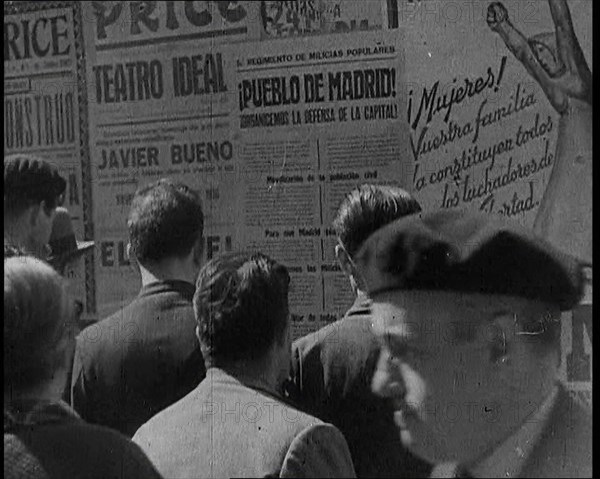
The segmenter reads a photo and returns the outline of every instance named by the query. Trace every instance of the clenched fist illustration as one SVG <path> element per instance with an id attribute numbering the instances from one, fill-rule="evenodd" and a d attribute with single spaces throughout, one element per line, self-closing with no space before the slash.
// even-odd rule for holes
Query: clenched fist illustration
<path id="1" fill-rule="evenodd" d="M 575 33 L 569 9 L 566 0 L 548 0 L 556 32 L 536 35 L 528 39 L 510 23 L 509 13 L 502 3 L 495 2 L 488 6 L 487 19 L 488 26 L 501 37 L 509 50 L 541 87 L 553 107 L 560 115 L 556 151 L 551 174 L 544 194 L 541 200 L 533 228 L 554 245 L 574 255 L 587 265 L 592 265 L 592 74 Z"/>

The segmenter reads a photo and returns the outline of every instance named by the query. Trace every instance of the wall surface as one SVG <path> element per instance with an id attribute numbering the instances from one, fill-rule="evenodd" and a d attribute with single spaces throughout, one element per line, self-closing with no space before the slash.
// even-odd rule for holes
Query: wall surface
<path id="1" fill-rule="evenodd" d="M 115 311 L 138 293 L 140 277 L 126 253 L 126 215 L 136 188 L 167 175 L 200 189 L 205 206 L 208 256 L 243 247 L 258 249 L 287 264 L 292 274 L 291 304 L 296 337 L 337 319 L 353 301 L 349 285 L 334 261 L 331 220 L 344 194 L 363 182 L 398 184 L 413 192 L 426 209 L 468 208 L 509 217 L 535 229 L 553 243 L 591 264 L 591 101 L 592 1 L 568 0 L 572 29 L 563 12 L 552 17 L 548 1 L 507 1 L 490 11 L 488 1 L 472 0 L 311 0 L 246 2 L 5 2 L 5 39 L 4 152 L 31 151 L 56 163 L 68 181 L 67 202 L 80 237 L 97 241 L 94 253 L 74 276 L 80 276 L 87 318 L 99 319 Z M 591 267 L 588 297 L 578 309 L 564 317 L 562 372 L 572 388 L 591 398 Z M 558 46 L 555 31 L 567 32 Z"/>

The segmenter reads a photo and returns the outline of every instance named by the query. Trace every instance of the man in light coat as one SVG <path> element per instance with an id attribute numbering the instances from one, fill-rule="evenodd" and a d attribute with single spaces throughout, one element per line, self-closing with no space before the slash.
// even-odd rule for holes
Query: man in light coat
<path id="1" fill-rule="evenodd" d="M 134 438 L 165 477 L 189 478 L 252 477 L 355 477 L 347 444 L 339 429 L 286 404 L 278 393 L 288 372 L 291 345 L 288 294 L 289 275 L 286 268 L 261 254 L 234 253 L 211 261 L 200 272 L 194 297 L 194 309 L 198 325 L 197 332 L 208 375 L 192 392 L 151 419 L 138 430 Z"/>

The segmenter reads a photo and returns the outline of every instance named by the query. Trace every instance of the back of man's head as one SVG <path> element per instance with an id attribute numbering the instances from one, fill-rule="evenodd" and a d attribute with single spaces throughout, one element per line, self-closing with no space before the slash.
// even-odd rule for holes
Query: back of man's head
<path id="1" fill-rule="evenodd" d="M 48 214 L 60 204 L 62 196 L 66 189 L 66 182 L 59 174 L 56 168 L 44 160 L 28 154 L 13 154 L 4 158 L 4 214 L 11 217 L 17 216 L 32 206 L 39 205 L 43 202 Z"/>
<path id="2" fill-rule="evenodd" d="M 341 204 L 333 223 L 334 228 L 341 244 L 349 256 L 353 257 L 365 240 L 373 233 L 382 227 L 402 217 L 421 212 L 421 206 L 408 192 L 398 187 L 393 186 L 364 184 L 348 194 Z"/>
<path id="3" fill-rule="evenodd" d="M 75 326 L 72 302 L 69 297 L 64 280 L 46 263 L 30 256 L 4 258 L 4 392 L 15 395 L 34 389 L 52 380 L 59 371 L 67 368 L 67 362 L 74 346 L 74 336 Z"/>
<path id="4" fill-rule="evenodd" d="M 202 239 L 204 220 L 201 201 L 197 193 L 184 184 L 167 179 L 162 179 L 138 189 L 133 198 L 127 223 L 129 235 L 130 251 L 140 264 L 157 263 L 169 258 L 182 257 L 189 255 L 196 244 Z"/>
<path id="5" fill-rule="evenodd" d="M 196 318 L 198 322 L 198 334 L 202 350 L 207 367 L 229 364 L 239 361 L 254 361 L 263 358 L 270 350 L 276 341 L 282 342 L 289 325 L 288 311 L 288 291 L 290 278 L 286 268 L 261 253 L 231 253 L 212 260 L 203 267 L 199 275 L 193 302 Z"/>

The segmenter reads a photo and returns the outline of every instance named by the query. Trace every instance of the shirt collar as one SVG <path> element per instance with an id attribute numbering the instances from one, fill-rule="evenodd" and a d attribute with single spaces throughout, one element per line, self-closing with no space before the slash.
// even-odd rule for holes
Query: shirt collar
<path id="1" fill-rule="evenodd" d="M 366 314 L 370 314 L 372 301 L 366 294 L 362 293 L 358 293 L 355 300 L 353 304 L 346 314 L 347 317 L 357 316 L 361 316 Z"/>
<path id="2" fill-rule="evenodd" d="M 540 437 L 544 429 L 557 398 L 559 387 L 555 386 L 551 393 L 542 403 L 535 413 L 525 419 L 521 427 L 498 447 L 488 456 L 473 466 L 469 467 L 469 473 L 474 477 L 504 477 L 509 478 L 518 477 Z"/>
<path id="3" fill-rule="evenodd" d="M 251 389 L 262 392 L 277 399 L 281 400 L 283 399 L 282 395 L 266 382 L 260 378 L 238 372 L 228 371 L 218 367 L 213 366 L 208 368 L 205 380 L 235 383 L 241 384 Z"/>
<path id="4" fill-rule="evenodd" d="M 146 284 L 141 289 L 138 296 L 143 297 L 161 293 L 175 291 L 190 299 L 193 298 L 195 290 L 195 285 L 186 281 L 178 280 L 163 280 Z"/>

